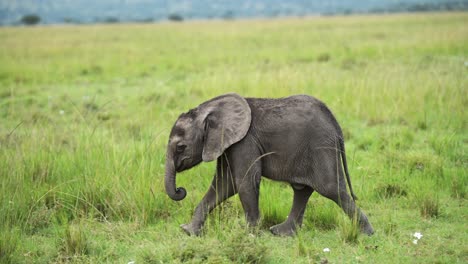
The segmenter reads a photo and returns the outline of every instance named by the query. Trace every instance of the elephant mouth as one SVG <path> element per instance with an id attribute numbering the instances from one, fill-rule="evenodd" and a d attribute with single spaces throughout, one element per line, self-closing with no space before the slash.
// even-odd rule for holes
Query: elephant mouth
<path id="1" fill-rule="evenodd" d="M 183 158 L 178 164 L 176 167 L 176 172 L 180 172 L 187 169 L 184 163 L 185 163 L 186 160 L 188 160 L 188 158 Z"/>
<path id="2" fill-rule="evenodd" d="M 176 168 L 176 172 L 178 172 L 178 173 L 182 171 L 183 170 L 183 166 L 181 165 L 180 165 Z"/>
<path id="3" fill-rule="evenodd" d="M 190 169 L 195 166 L 201 162 L 201 159 L 195 159 L 192 157 L 186 157 L 188 158 L 184 158 L 177 164 L 175 169 L 177 173 Z"/>

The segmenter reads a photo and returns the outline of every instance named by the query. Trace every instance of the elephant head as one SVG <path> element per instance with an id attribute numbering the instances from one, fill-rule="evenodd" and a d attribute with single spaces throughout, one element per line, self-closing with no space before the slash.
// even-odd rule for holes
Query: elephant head
<path id="1" fill-rule="evenodd" d="M 249 129 L 251 121 L 251 110 L 246 100 L 237 94 L 232 93 L 217 97 L 200 105 L 186 113 L 181 114 L 171 130 L 169 141 L 167 146 L 165 172 L 165 190 L 170 198 L 177 201 L 184 199 L 186 195 L 186 190 L 182 187 L 176 188 L 176 172 L 181 172 L 199 164 L 202 161 L 208 162 L 217 159 L 228 147 L 244 138 Z"/>

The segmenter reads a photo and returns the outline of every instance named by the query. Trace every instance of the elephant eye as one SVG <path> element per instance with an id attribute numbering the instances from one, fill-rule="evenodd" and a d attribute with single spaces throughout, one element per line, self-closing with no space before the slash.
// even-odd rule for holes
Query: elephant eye
<path id="1" fill-rule="evenodd" d="M 177 145 L 176 147 L 176 151 L 177 153 L 181 153 L 185 150 L 186 146 L 187 145 Z"/>

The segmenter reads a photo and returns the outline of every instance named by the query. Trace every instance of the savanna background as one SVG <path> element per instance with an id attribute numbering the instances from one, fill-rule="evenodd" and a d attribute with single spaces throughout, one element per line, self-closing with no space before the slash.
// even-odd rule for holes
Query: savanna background
<path id="1" fill-rule="evenodd" d="M 468 12 L 400 14 L 201 21 L 177 23 L 66 25 L 0 28 L 0 263 L 226 263 L 468 263 L 467 208 L 467 115 L 465 109 L 468 103 Z M 376 231 L 371 237 L 359 234 L 355 226 L 333 202 L 314 193 L 308 204 L 303 227 L 295 237 L 274 237 L 267 228 L 286 219 L 292 203 L 292 190 L 288 185 L 263 179 L 261 186 L 260 202 L 262 221 L 258 230 L 247 229 L 238 197 L 231 198 L 211 214 L 201 237 L 188 237 L 178 227 L 186 223 L 211 182 L 215 163 L 205 163 L 177 176 L 178 185 L 186 187 L 189 196 L 181 202 L 170 201 L 163 188 L 165 148 L 170 130 L 178 115 L 213 97 L 226 92 L 234 92 L 251 97 L 281 97 L 299 93 L 312 95 L 324 101 L 335 114 L 344 131 L 350 173 L 358 204 L 367 214 Z M 416 231 L 423 235 L 420 239 L 413 237 Z"/>

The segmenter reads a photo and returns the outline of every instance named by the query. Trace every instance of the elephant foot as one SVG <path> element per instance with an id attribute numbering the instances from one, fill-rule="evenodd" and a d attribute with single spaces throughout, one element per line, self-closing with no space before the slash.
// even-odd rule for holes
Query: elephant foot
<path id="1" fill-rule="evenodd" d="M 295 224 L 286 221 L 286 222 L 270 227 L 270 231 L 275 235 L 282 236 L 294 236 L 296 233 L 296 228 Z"/>
<path id="2" fill-rule="evenodd" d="M 374 231 L 373 227 L 372 226 L 365 215 L 363 214 L 362 213 L 359 222 L 360 226 L 360 230 L 361 232 L 370 236 L 373 235 Z"/>
<path id="3" fill-rule="evenodd" d="M 191 223 L 187 224 L 184 224 L 180 225 L 181 229 L 188 235 L 193 236 L 199 236 L 201 232 L 201 228 L 199 227 L 193 227 L 195 226 Z"/>
<path id="4" fill-rule="evenodd" d="M 360 226 L 360 228 L 361 232 L 370 236 L 374 234 L 374 230 L 370 223 L 368 222 L 364 223 L 363 222 Z"/>

